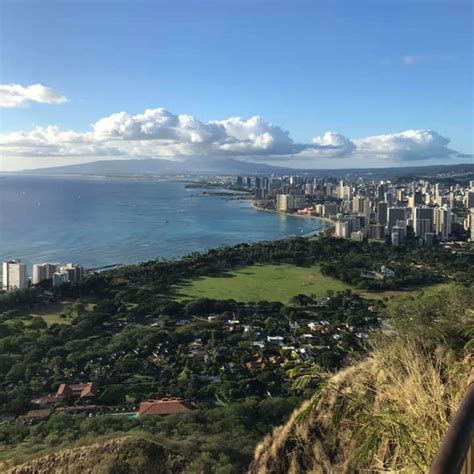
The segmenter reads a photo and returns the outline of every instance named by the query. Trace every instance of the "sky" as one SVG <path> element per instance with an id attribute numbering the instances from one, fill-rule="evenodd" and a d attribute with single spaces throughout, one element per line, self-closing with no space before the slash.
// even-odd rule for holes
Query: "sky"
<path id="1" fill-rule="evenodd" d="M 56 166 L 106 159 L 154 158 L 177 159 L 196 157 L 214 159 L 237 159 L 306 168 L 333 168 L 403 166 L 473 162 L 473 8 L 471 0 L 362 0 L 212 1 L 0 0 L 0 171 Z"/>

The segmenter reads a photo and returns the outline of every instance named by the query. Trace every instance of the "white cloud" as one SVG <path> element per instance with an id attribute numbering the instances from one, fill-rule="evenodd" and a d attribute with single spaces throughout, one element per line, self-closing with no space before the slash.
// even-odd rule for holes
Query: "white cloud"
<path id="1" fill-rule="evenodd" d="M 0 84 L 0 107 L 11 108 L 21 106 L 31 102 L 34 102 L 46 104 L 60 104 L 66 102 L 67 100 L 65 96 L 59 94 L 52 89 L 40 84 L 36 84 L 28 86 L 23 86 L 19 84 Z"/>
<path id="2" fill-rule="evenodd" d="M 440 60 L 440 61 L 452 59 L 451 55 L 442 54 L 438 54 L 416 55 L 410 54 L 412 55 L 406 55 L 401 58 L 402 62 L 407 65 L 411 65 L 419 63 L 430 62 L 436 61 Z"/>
<path id="3" fill-rule="evenodd" d="M 3 156 L 28 157 L 36 156 L 45 157 L 94 156 L 122 155 L 120 151 L 107 146 L 106 144 L 96 140 L 90 133 L 78 133 L 71 130 L 62 130 L 56 126 L 50 126 L 46 127 L 37 127 L 28 132 L 22 131 L 12 132 L 0 135 L 0 148 Z"/>
<path id="4" fill-rule="evenodd" d="M 456 152 L 448 148 L 449 138 L 444 137 L 432 130 L 408 130 L 403 132 L 397 133 L 374 136 L 353 140 L 357 148 L 357 153 L 359 155 L 399 161 L 408 161 L 430 159 L 445 159 L 457 156 Z"/>
<path id="5" fill-rule="evenodd" d="M 239 117 L 233 117 L 223 120 L 205 123 L 190 115 L 175 115 L 162 108 L 144 110 L 144 114 L 130 115 L 125 112 L 116 113 L 101 119 L 92 125 L 94 138 L 104 140 L 155 141 L 160 146 L 167 146 L 177 154 L 235 154 L 240 155 L 255 154 L 288 154 L 293 152 L 293 142 L 286 131 L 265 121 L 261 117 L 255 116 L 247 120 Z"/>
<path id="6" fill-rule="evenodd" d="M 448 148 L 449 139 L 431 130 L 408 130 L 403 132 L 356 139 L 350 139 L 339 133 L 330 132 L 314 137 L 310 143 L 295 143 L 287 131 L 256 116 L 246 119 L 239 117 L 203 122 L 191 115 L 176 115 L 162 108 L 144 110 L 141 114 L 131 115 L 125 112 L 119 112 L 103 118 L 92 124 L 89 132 L 81 133 L 70 130 L 63 130 L 56 126 L 38 127 L 30 131 L 17 131 L 0 135 L 0 148 L 3 159 L 27 157 L 81 157 L 88 160 L 103 157 L 178 159 L 182 157 L 205 156 L 220 158 L 231 156 L 251 161 L 261 159 L 272 161 L 278 160 L 314 162 L 317 167 L 318 160 L 344 158 L 404 161 L 461 157 L 458 153 Z"/>
<path id="7" fill-rule="evenodd" d="M 335 132 L 328 131 L 323 136 L 317 136 L 312 139 L 312 143 L 317 147 L 318 152 L 328 157 L 341 157 L 348 156 L 356 150 L 355 143 L 343 135 Z"/>

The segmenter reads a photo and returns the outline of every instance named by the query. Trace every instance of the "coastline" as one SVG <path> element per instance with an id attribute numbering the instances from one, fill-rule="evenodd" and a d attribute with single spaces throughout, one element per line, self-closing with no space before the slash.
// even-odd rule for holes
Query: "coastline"
<path id="1" fill-rule="evenodd" d="M 285 212 L 281 212 L 276 210 L 270 209 L 264 209 L 257 206 L 253 203 L 252 202 L 252 207 L 257 210 L 267 212 L 288 216 L 302 218 L 309 218 L 321 220 L 331 224 L 332 227 L 335 227 L 335 223 L 331 219 L 323 217 L 310 215 L 303 215 Z"/>
<path id="2" fill-rule="evenodd" d="M 76 262 L 88 269 L 105 269 L 110 265 L 125 264 L 137 264 L 159 258 L 179 258 L 194 252 L 205 252 L 212 248 L 265 241 L 273 241 L 295 236 L 307 237 L 309 232 L 320 233 L 329 228 L 329 224 L 310 225 L 316 221 L 299 221 L 277 218 L 276 213 L 270 214 L 256 213 L 250 196 L 231 193 L 224 196 L 202 195 L 190 189 L 185 192 L 183 181 L 175 180 L 140 185 L 135 179 L 116 180 L 86 177 L 73 177 L 67 186 L 54 186 L 60 177 L 13 175 L 2 181 L 0 196 L 7 201 L 21 204 L 20 210 L 14 213 L 8 205 L 0 221 L 10 223 L 0 235 L 0 256 L 4 261 L 18 257 L 29 267 L 37 262 Z M 63 202 L 64 208 L 58 219 L 54 202 Z M 38 227 L 34 237 L 23 230 Z M 102 200 L 97 207 L 96 196 L 113 198 Z M 48 230 L 43 226 L 44 221 L 51 221 L 52 225 Z M 31 277 L 31 267 L 28 272 Z"/>

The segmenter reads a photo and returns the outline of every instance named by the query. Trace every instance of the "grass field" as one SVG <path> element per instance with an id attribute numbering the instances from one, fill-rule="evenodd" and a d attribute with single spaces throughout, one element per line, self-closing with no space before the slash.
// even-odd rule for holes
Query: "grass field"
<path id="1" fill-rule="evenodd" d="M 336 279 L 322 275 L 318 266 L 308 267 L 300 267 L 288 264 L 280 265 L 258 265 L 246 267 L 217 277 L 202 277 L 187 282 L 178 288 L 178 295 L 180 299 L 203 297 L 215 299 L 232 299 L 243 302 L 255 302 L 264 300 L 288 303 L 291 298 L 298 294 L 314 295 L 318 297 L 326 295 L 327 290 L 340 291 L 348 288 L 366 298 L 392 298 L 411 293 L 433 291 L 449 286 L 449 284 L 442 284 L 405 291 L 369 292 L 355 288 Z"/>
<path id="2" fill-rule="evenodd" d="M 335 279 L 323 276 L 317 267 L 299 267 L 287 264 L 281 265 L 257 265 L 243 268 L 218 277 L 202 277 L 188 282 L 180 287 L 180 294 L 181 298 L 192 297 L 206 297 L 216 299 L 232 299 L 245 302 L 255 302 L 264 300 L 271 301 L 279 301 L 286 303 L 294 296 L 298 294 L 313 294 L 317 296 L 324 296 L 327 290 L 340 291 L 350 287 Z"/>
<path id="3" fill-rule="evenodd" d="M 27 314 L 27 318 L 22 321 L 27 325 L 31 323 L 31 317 L 40 317 L 47 323 L 48 327 L 54 324 L 64 324 L 68 325 L 71 324 L 73 318 L 69 314 L 72 304 L 71 302 L 66 301 L 64 302 L 56 303 L 45 306 L 34 310 Z M 95 305 L 92 303 L 86 303 L 85 306 L 86 311 L 92 311 Z M 69 317 L 61 318 L 61 314 L 65 314 Z"/>

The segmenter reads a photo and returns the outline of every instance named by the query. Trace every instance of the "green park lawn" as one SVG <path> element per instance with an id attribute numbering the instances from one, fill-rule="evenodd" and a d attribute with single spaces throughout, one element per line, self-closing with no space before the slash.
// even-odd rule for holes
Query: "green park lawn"
<path id="1" fill-rule="evenodd" d="M 318 297 L 326 295 L 327 290 L 340 291 L 351 287 L 331 277 L 323 276 L 317 266 L 309 267 L 300 267 L 288 264 L 280 265 L 258 265 L 246 267 L 217 277 L 201 277 L 181 285 L 179 293 L 183 299 L 188 298 L 205 297 L 215 299 L 232 299 L 243 302 L 272 301 L 279 301 L 286 303 L 294 296 L 298 294 L 313 294 Z"/>
<path id="2" fill-rule="evenodd" d="M 73 304 L 69 301 L 50 304 L 43 307 L 37 308 L 28 313 L 21 319 L 25 325 L 31 324 L 32 318 L 35 317 L 40 317 L 47 323 L 48 327 L 54 324 L 63 324 L 70 325 L 73 318 L 70 313 Z M 91 311 L 95 307 L 94 303 L 86 302 L 85 305 L 85 311 Z"/>
<path id="3" fill-rule="evenodd" d="M 221 276 L 203 277 L 187 281 L 178 288 L 178 294 L 180 299 L 205 297 L 213 299 L 232 299 L 243 302 L 274 301 L 279 301 L 287 304 L 291 298 L 298 294 L 314 295 L 318 297 L 325 296 L 328 289 L 335 292 L 350 289 L 364 297 L 376 299 L 397 297 L 411 293 L 419 293 L 423 291 L 434 291 L 449 286 L 449 284 L 440 284 L 422 288 L 418 287 L 411 290 L 372 292 L 361 290 L 333 278 L 322 275 L 318 266 L 306 267 L 301 267 L 289 264 L 279 265 L 259 265 L 251 266 L 227 273 Z"/>

